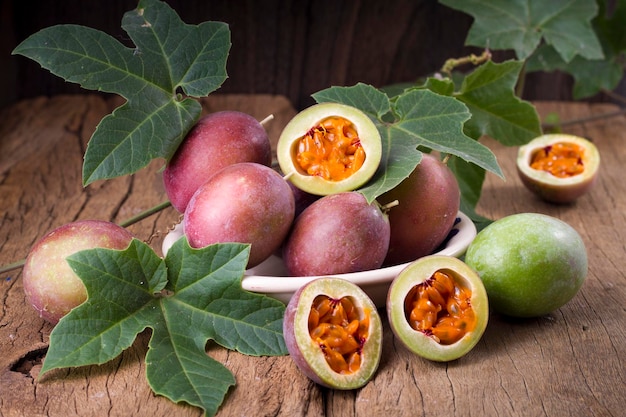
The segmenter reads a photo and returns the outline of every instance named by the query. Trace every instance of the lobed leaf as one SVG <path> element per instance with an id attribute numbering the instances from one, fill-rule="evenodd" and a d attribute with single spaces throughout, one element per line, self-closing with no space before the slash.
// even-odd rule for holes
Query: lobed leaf
<path id="1" fill-rule="evenodd" d="M 152 329 L 146 360 L 147 379 L 153 391 L 176 402 L 183 401 L 204 409 L 207 414 L 215 414 L 230 387 L 236 383 L 230 370 L 206 354 L 206 343 L 212 339 L 226 348 L 252 355 L 283 355 L 287 353 L 282 334 L 282 322 L 285 304 L 261 294 L 250 293 L 242 289 L 241 282 L 248 260 L 249 245 L 234 243 L 219 244 L 200 249 L 192 249 L 186 239 L 181 239 L 173 245 L 165 259 L 161 258 L 146 244 L 134 238 L 128 248 L 122 251 L 98 248 L 79 252 L 68 258 L 69 263 L 83 281 L 88 291 L 88 300 L 62 318 L 52 332 L 50 346 L 42 368 L 42 375 L 51 369 L 104 363 L 115 358 L 133 343 L 138 333 L 148 328 Z"/>
<path id="2" fill-rule="evenodd" d="M 93 134 L 84 156 L 83 177 L 84 186 L 99 179 L 108 179 L 136 172 L 155 158 L 170 159 L 200 114 L 200 105 L 190 99 L 182 99 L 182 93 L 194 97 L 203 97 L 219 88 L 226 78 L 226 62 L 230 47 L 230 33 L 227 25 L 220 22 L 204 22 L 199 25 L 186 25 L 166 3 L 155 0 L 142 0 L 136 9 L 128 12 L 123 17 L 122 26 L 134 44 L 133 48 L 125 46 L 107 34 L 90 28 L 74 25 L 58 25 L 44 29 L 32 35 L 17 46 L 13 52 L 34 60 L 54 74 L 68 81 L 80 84 L 83 88 L 115 93 L 126 99 L 126 104 L 104 119 Z"/>
<path id="3" fill-rule="evenodd" d="M 153 296 L 164 287 L 167 278 L 165 264 L 146 244 L 134 239 L 126 250 L 122 251 L 100 248 L 81 251 L 67 258 L 69 264 L 82 280 L 87 290 L 88 299 L 61 319 L 51 332 L 49 348 L 41 372 L 43 374 L 51 369 L 104 363 L 113 359 L 132 344 L 137 334 L 144 330 L 151 323 L 146 318 L 159 302 Z"/>
<path id="4" fill-rule="evenodd" d="M 483 135 L 487 135 L 508 146 L 518 146 L 526 143 L 541 134 L 541 124 L 535 107 L 530 103 L 519 99 L 515 94 L 515 90 L 523 64 L 521 61 L 508 61 L 500 64 L 488 61 L 471 73 L 464 79 L 461 89 L 454 97 L 466 104 L 473 117 L 466 123 L 465 128 L 468 135 L 477 139 Z"/>
<path id="5" fill-rule="evenodd" d="M 360 191 L 370 201 L 387 191 L 391 190 L 410 174 L 421 160 L 423 150 L 434 150 L 455 155 L 501 176 L 501 170 L 492 152 L 486 147 L 463 133 L 463 125 L 471 117 L 468 109 L 463 103 L 453 97 L 445 96 L 425 89 L 409 88 L 391 100 L 383 92 L 365 84 L 358 84 L 351 87 L 332 87 L 314 94 L 315 100 L 319 102 L 336 102 L 350 105 L 364 111 L 375 123 L 381 135 L 382 145 L 382 160 L 378 170 L 370 181 Z"/>
<path id="6" fill-rule="evenodd" d="M 466 40 L 466 44 L 493 49 L 514 49 L 518 59 L 523 60 L 529 57 L 540 44 L 542 40 L 556 49 L 564 61 L 568 62 L 577 55 L 590 59 L 603 59 L 603 54 L 600 44 L 589 22 L 598 12 L 596 0 L 439 0 L 443 4 L 471 15 L 475 18 Z"/>
<path id="7" fill-rule="evenodd" d="M 581 56 L 574 57 L 570 62 L 566 62 L 551 45 L 544 45 L 538 48 L 528 60 L 526 66 L 526 72 L 543 71 L 547 72 L 557 70 L 570 73 L 574 78 L 573 95 L 574 99 L 582 99 L 593 95 L 603 90 L 611 91 L 617 87 L 623 76 L 624 72 L 623 56 L 626 51 L 626 2 L 617 2 L 610 15 L 605 8 L 605 2 L 599 2 L 600 11 L 592 23 L 601 43 L 605 59 L 587 59 Z"/>
<path id="8" fill-rule="evenodd" d="M 168 252 L 166 260 L 170 277 L 168 289 L 175 293 L 166 306 L 178 309 L 188 309 L 189 324 L 204 340 L 211 339 L 229 349 L 250 355 L 282 355 L 287 353 L 282 332 L 282 320 L 285 307 L 283 303 L 266 296 L 241 290 L 241 281 L 248 261 L 249 245 L 240 244 L 214 245 L 200 250 L 192 249 L 185 239 L 179 239 Z"/>

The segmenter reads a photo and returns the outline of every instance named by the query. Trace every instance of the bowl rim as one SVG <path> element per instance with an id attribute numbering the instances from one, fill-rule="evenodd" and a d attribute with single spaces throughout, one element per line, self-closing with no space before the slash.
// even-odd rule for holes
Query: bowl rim
<path id="1" fill-rule="evenodd" d="M 249 291 L 268 294 L 275 294 L 293 292 L 297 291 L 301 286 L 315 279 L 328 276 L 344 278 L 360 286 L 365 286 L 389 283 L 405 268 L 414 261 L 367 271 L 342 274 L 336 274 L 309 276 L 282 276 L 260 275 L 255 274 L 254 269 L 247 270 L 242 279 L 242 288 Z M 476 227 L 471 219 L 459 210 L 456 217 L 459 219 L 452 229 L 458 231 L 450 237 L 443 248 L 432 254 L 459 257 L 463 255 L 477 233 Z"/>

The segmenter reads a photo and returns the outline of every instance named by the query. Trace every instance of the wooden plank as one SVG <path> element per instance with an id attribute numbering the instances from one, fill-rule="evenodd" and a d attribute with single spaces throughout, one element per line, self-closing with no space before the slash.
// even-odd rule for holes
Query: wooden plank
<path id="1" fill-rule="evenodd" d="M 527 320 L 511 320 L 492 313 L 486 334 L 473 351 L 461 359 L 445 364 L 433 363 L 414 356 L 393 337 L 384 317 L 383 357 L 375 378 L 362 389 L 344 392 L 320 388 L 301 375 L 289 357 L 253 358 L 210 345 L 207 352 L 234 372 L 237 382 L 217 415 L 310 416 L 430 415 L 541 416 L 619 416 L 623 408 L 623 393 L 626 386 L 623 361 L 626 357 L 625 262 L 626 189 L 622 164 L 625 160 L 626 116 L 568 126 L 566 131 L 592 138 L 602 154 L 602 173 L 594 189 L 571 206 L 555 206 L 540 201 L 522 186 L 515 171 L 516 148 L 507 148 L 489 140 L 484 141 L 495 151 L 507 180 L 488 175 L 479 207 L 480 212 L 493 219 L 519 212 L 542 212 L 565 220 L 581 233 L 589 253 L 589 275 L 581 291 L 570 303 L 548 316 Z M 54 227 L 75 219 L 100 218 L 120 222 L 165 200 L 158 172 L 162 164 L 159 160 L 133 176 L 100 182 L 83 189 L 80 184 L 81 163 L 85 145 L 99 120 L 120 102 L 89 95 L 41 98 L 20 102 L 0 113 L 0 266 L 23 258 L 34 241 Z M 91 415 L 130 416 L 200 416 L 200 410 L 153 395 L 145 380 L 144 358 L 150 333 L 143 333 L 132 347 L 115 360 L 105 365 L 54 371 L 41 380 L 37 379 L 51 330 L 25 302 L 19 270 L 0 275 L 0 416 L 86 416 Z M 203 102 L 206 111 L 237 108 L 261 119 L 271 112 L 277 117 L 268 127 L 273 141 L 295 111 L 286 99 L 276 96 L 215 95 Z M 542 115 L 557 111 L 562 120 L 615 111 L 615 106 L 547 102 L 536 104 Z M 176 221 L 178 214 L 171 208 L 129 227 L 138 237 L 146 238 Z"/>

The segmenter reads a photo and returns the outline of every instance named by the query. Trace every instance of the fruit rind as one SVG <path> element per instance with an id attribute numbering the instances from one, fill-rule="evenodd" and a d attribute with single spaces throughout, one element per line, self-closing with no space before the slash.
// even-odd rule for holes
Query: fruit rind
<path id="1" fill-rule="evenodd" d="M 355 284 L 341 278 L 326 277 L 313 280 L 299 288 L 293 296 L 287 306 L 284 317 L 283 328 L 287 348 L 292 358 L 302 373 L 318 384 L 329 388 L 345 390 L 356 389 L 365 385 L 374 375 L 378 367 L 382 351 L 382 323 L 374 304 L 362 289 Z M 327 295 L 336 299 L 349 296 L 360 309 L 366 309 L 370 315 L 369 335 L 363 347 L 362 355 L 364 359 L 359 370 L 351 374 L 339 374 L 332 369 L 325 359 L 319 347 L 311 338 L 308 331 L 309 314 L 314 300 L 319 295 Z"/>
<path id="2" fill-rule="evenodd" d="M 279 138 L 277 146 L 277 158 L 282 173 L 297 187 L 311 194 L 320 195 L 325 195 L 348 191 L 356 190 L 372 178 L 379 166 L 382 155 L 382 143 L 380 135 L 376 126 L 368 116 L 360 110 L 350 106 L 336 103 L 320 103 L 307 108 L 296 115 L 284 128 Z M 318 176 L 311 176 L 296 167 L 294 160 L 293 149 L 294 143 L 322 120 L 333 116 L 340 116 L 353 123 L 361 139 L 361 144 L 367 156 L 362 167 L 348 178 L 337 181 L 330 181 Z"/>
<path id="3" fill-rule="evenodd" d="M 573 135 L 560 133 L 556 134 L 547 134 L 536 138 L 519 148 L 516 163 L 518 174 L 522 182 L 527 188 L 545 201 L 558 204 L 571 203 L 589 191 L 596 181 L 600 163 L 600 157 L 597 147 L 587 139 Z M 542 148 L 558 142 L 572 143 L 580 146 L 586 151 L 582 162 L 585 168 L 583 173 L 571 177 L 559 178 L 545 171 L 534 169 L 530 166 L 530 161 L 534 153 Z"/>
<path id="4" fill-rule="evenodd" d="M 421 258 L 411 263 L 393 280 L 388 292 L 386 309 L 390 326 L 395 336 L 412 352 L 424 358 L 432 361 L 443 362 L 451 361 L 462 357 L 475 347 L 481 338 L 487 326 L 489 315 L 489 304 L 487 294 L 480 278 L 475 271 L 462 261 L 454 257 L 443 255 L 430 255 Z M 431 277 L 435 272 L 441 270 L 447 272 L 458 282 L 472 290 L 470 301 L 476 317 L 476 321 L 474 329 L 466 334 L 458 341 L 449 345 L 444 345 L 439 343 L 431 337 L 413 329 L 406 318 L 405 307 L 405 298 L 412 288 Z"/>

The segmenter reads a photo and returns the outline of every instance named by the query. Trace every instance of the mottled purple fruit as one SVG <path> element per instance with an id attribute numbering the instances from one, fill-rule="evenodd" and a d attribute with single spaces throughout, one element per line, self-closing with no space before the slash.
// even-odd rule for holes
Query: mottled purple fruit
<path id="1" fill-rule="evenodd" d="M 82 220 L 63 225 L 50 232 L 37 241 L 30 250 L 25 262 L 22 275 L 25 295 L 28 301 L 43 319 L 55 324 L 73 308 L 83 303 L 87 298 L 87 291 L 82 281 L 71 268 L 65 258 L 84 249 L 105 248 L 121 250 L 127 248 L 133 237 L 131 233 L 122 227 L 108 221 L 94 220 Z"/>
<path id="2" fill-rule="evenodd" d="M 185 209 L 194 192 L 211 176 L 226 166 L 241 162 L 253 162 L 269 166 L 272 158 L 270 141 L 264 127 L 253 117 L 245 113 L 234 111 L 222 111 L 207 115 L 200 119 L 187 135 L 174 155 L 168 163 L 163 173 L 164 187 L 172 206 L 182 213 Z"/>
<path id="3" fill-rule="evenodd" d="M 389 250 L 384 265 L 394 265 L 413 261 L 420 257 L 428 255 L 441 245 L 453 227 L 460 205 L 460 191 L 458 183 L 454 174 L 447 165 L 431 154 L 424 154 L 422 160 L 412 173 L 395 188 L 380 196 L 377 200 L 384 206 L 397 200 L 398 204 L 388 210 L 391 232 Z"/>
<path id="4" fill-rule="evenodd" d="M 184 214 L 184 230 L 191 247 L 200 248 L 211 244 L 231 242 L 246 243 L 251 244 L 248 268 L 254 267 L 269 257 L 281 244 L 285 238 L 294 219 L 295 204 L 293 194 L 287 182 L 273 169 L 257 163 L 238 163 L 224 168 L 214 175 L 195 192 Z"/>
<path id="5" fill-rule="evenodd" d="M 283 333 L 290 356 L 302 373 L 316 383 L 330 388 L 346 390 L 359 388 L 365 385 L 374 375 L 378 367 L 382 351 L 382 323 L 374 304 L 361 288 L 347 280 L 336 278 L 317 278 L 299 288 L 290 299 L 285 312 L 283 324 Z"/>
<path id="6" fill-rule="evenodd" d="M 295 221 L 283 250 L 283 259 L 290 276 L 306 276 L 329 275 L 363 271 L 380 268 L 388 249 L 390 232 L 389 221 L 376 202 L 369 203 L 360 192 L 345 192 L 322 197 L 305 209 Z"/>

